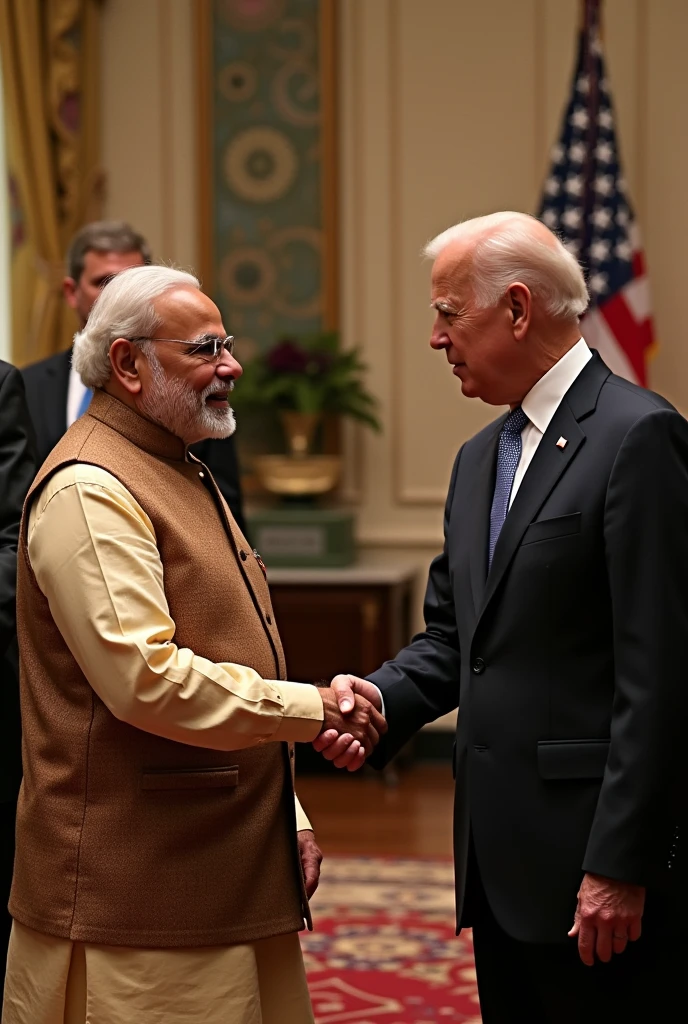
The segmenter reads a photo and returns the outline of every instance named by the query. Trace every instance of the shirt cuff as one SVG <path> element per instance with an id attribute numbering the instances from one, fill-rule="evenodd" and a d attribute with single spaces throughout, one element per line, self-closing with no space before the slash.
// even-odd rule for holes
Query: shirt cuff
<path id="1" fill-rule="evenodd" d="M 270 685 L 276 689 L 282 698 L 283 706 L 281 720 L 275 732 L 269 737 L 269 741 L 312 742 L 320 733 L 324 717 L 323 702 L 316 686 L 286 681 L 269 680 Z"/>

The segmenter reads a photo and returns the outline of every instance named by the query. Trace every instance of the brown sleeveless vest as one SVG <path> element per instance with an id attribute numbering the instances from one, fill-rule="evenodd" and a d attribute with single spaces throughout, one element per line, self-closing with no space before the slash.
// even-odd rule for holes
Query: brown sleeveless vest
<path id="1" fill-rule="evenodd" d="M 284 657 L 263 573 L 206 467 L 186 460 L 183 442 L 103 392 L 95 393 L 89 412 L 71 427 L 40 470 L 27 499 L 22 527 L 17 590 L 22 702 L 24 774 L 17 821 L 17 852 L 10 910 L 16 920 L 41 932 L 80 941 L 139 947 L 178 947 L 243 943 L 300 929 L 308 915 L 297 851 L 290 749 L 282 742 L 226 752 L 166 740 L 117 720 L 91 688 L 59 632 L 29 564 L 26 526 L 33 496 L 58 468 L 77 461 L 99 466 L 118 478 L 152 519 L 163 565 L 165 592 L 176 627 L 174 643 L 212 661 L 249 665 L 265 678 L 285 678 Z"/>

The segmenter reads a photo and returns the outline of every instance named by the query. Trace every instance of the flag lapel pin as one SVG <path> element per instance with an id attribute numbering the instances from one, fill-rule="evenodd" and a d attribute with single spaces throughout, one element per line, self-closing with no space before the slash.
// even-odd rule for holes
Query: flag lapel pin
<path id="1" fill-rule="evenodd" d="M 267 570 L 265 564 L 262 559 L 256 548 L 254 548 L 253 551 L 254 556 L 264 576 L 267 578 Z"/>
<path id="2" fill-rule="evenodd" d="M 567 439 L 562 436 L 561 435 L 555 445 L 561 449 L 564 449 L 567 443 Z"/>

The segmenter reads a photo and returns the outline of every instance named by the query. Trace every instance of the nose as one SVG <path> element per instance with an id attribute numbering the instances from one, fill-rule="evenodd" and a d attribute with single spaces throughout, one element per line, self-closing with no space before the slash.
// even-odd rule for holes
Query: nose
<path id="1" fill-rule="evenodd" d="M 222 356 L 216 366 L 216 375 L 223 380 L 228 378 L 237 379 L 242 375 L 243 371 L 241 365 L 234 356 L 223 350 Z"/>
<path id="2" fill-rule="evenodd" d="M 441 350 L 446 348 L 450 344 L 450 340 L 438 315 L 434 321 L 429 343 L 432 349 L 437 350 Z"/>

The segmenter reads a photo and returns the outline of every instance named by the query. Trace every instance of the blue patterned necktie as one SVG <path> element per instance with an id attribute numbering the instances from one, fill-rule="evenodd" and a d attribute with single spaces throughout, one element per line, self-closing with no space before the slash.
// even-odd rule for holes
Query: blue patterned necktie
<path id="1" fill-rule="evenodd" d="M 509 501 L 515 475 L 522 454 L 522 443 L 521 434 L 529 419 L 519 405 L 508 415 L 501 430 L 499 439 L 495 486 L 490 517 L 490 527 L 488 571 L 491 565 L 495 547 L 509 508 Z"/>
<path id="2" fill-rule="evenodd" d="M 88 388 L 84 392 L 77 413 L 77 419 L 81 417 L 85 413 L 89 406 L 92 398 L 93 393 L 92 389 Z"/>

